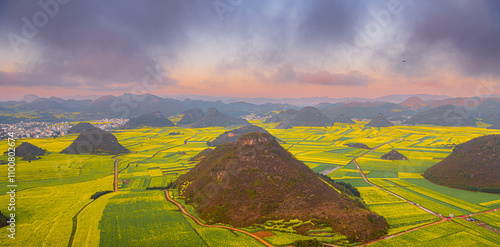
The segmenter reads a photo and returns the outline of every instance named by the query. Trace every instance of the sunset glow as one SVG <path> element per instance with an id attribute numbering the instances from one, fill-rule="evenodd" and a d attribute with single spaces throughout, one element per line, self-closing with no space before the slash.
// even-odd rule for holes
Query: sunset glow
<path id="1" fill-rule="evenodd" d="M 98 4 L 94 1 L 60 3 L 56 1 L 47 1 L 48 6 L 31 3 L 5 2 L 1 6 L 0 91 L 3 100 L 19 99 L 24 95 L 32 93 L 42 97 L 68 97 L 76 95 L 119 95 L 131 92 L 140 85 L 153 67 L 162 79 L 146 92 L 157 95 L 201 95 L 247 97 L 362 97 L 373 98 L 389 94 L 408 93 L 445 94 L 453 97 L 475 96 L 479 86 L 489 88 L 480 94 L 498 94 L 500 30 L 497 1 L 406 1 L 362 1 L 236 1 L 230 9 L 219 9 L 208 1 L 141 3 L 134 2 Z"/>

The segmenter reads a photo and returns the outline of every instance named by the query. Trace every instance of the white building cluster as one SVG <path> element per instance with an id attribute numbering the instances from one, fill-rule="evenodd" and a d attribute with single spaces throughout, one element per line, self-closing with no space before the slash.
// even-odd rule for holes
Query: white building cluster
<path id="1" fill-rule="evenodd" d="M 52 137 L 54 138 L 58 136 L 66 135 L 68 130 L 77 123 L 60 122 L 62 123 L 38 122 L 25 122 L 21 121 L 21 122 L 13 124 L 0 124 L 0 139 L 4 139 L 8 138 L 7 133 L 12 132 L 15 134 L 15 138 L 45 138 Z M 94 126 L 104 130 L 112 130 L 116 129 L 127 122 L 128 119 L 116 118 L 111 119 L 107 119 L 95 120 L 91 122 Z"/>

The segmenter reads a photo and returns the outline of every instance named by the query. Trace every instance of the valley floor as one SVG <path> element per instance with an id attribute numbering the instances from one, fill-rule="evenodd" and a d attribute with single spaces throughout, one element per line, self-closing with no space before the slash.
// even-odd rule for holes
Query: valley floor
<path id="1" fill-rule="evenodd" d="M 234 229 L 229 226 L 208 227 L 187 215 L 197 216 L 193 208 L 177 198 L 178 205 L 168 200 L 164 190 L 146 190 L 147 187 L 163 187 L 195 166 L 189 159 L 207 147 L 206 143 L 229 129 L 220 127 L 195 129 L 175 127 L 117 131 L 113 133 L 122 145 L 128 148 L 132 153 L 114 157 L 110 155 L 66 155 L 58 153 L 75 139 L 76 135 L 61 136 L 55 139 L 29 139 L 25 140 L 50 152 L 41 159 L 30 162 L 18 160 L 16 168 L 16 239 L 9 238 L 7 228 L 0 228 L 0 241 L 3 246 L 103 246 L 289 246 L 294 240 L 315 238 L 332 246 L 362 245 L 360 243 L 348 244 L 345 237 L 328 229 L 309 232 L 309 236 L 297 235 L 292 227 L 305 223 L 299 221 L 287 222 L 275 221 L 244 229 Z M 452 152 L 452 146 L 486 134 L 500 134 L 500 131 L 474 127 L 398 126 L 383 128 L 365 128 L 362 122 L 324 127 L 297 127 L 287 130 L 273 129 L 278 124 L 264 124 L 258 120 L 252 123 L 263 127 L 279 139 L 281 145 L 316 172 L 326 174 L 333 179 L 350 183 L 357 188 L 369 209 L 385 217 L 391 226 L 388 235 L 382 239 L 368 244 L 368 246 L 500 246 L 500 209 L 500 195 L 465 191 L 436 185 L 424 179 L 420 174 Z M 0 211 L 7 215 L 9 200 L 7 181 L 7 166 L 0 164 Z M 106 194 L 93 201 L 90 196 L 98 191 L 114 190 L 114 162 L 117 166 L 118 191 Z M 409 159 L 397 161 L 384 160 L 379 157 L 395 149 Z M 351 148 L 345 145 L 356 142 L 367 144 L 372 150 Z M 1 143 L 0 150 L 7 150 L 7 143 Z M 183 135 L 167 135 L 175 130 Z"/>

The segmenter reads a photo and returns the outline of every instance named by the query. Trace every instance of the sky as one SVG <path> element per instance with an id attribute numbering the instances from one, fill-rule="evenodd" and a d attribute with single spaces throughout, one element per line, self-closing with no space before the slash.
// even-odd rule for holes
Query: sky
<path id="1" fill-rule="evenodd" d="M 68 97 L 78 95 L 119 95 L 126 93 L 165 95 L 200 95 L 246 97 L 298 98 L 307 97 L 361 97 L 372 98 L 393 94 L 412 94 L 423 93 L 456 97 L 500 94 L 500 1 L 494 0 L 228 0 L 111 1 L 42 0 L 38 1 L 0 1 L 0 100 L 17 100 L 28 94 L 35 94 L 42 97 Z"/>

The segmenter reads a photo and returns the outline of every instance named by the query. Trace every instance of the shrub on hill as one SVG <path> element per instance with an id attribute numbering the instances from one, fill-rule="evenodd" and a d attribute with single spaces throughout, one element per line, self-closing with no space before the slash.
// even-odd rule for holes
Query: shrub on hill
<path id="1" fill-rule="evenodd" d="M 345 193 L 358 197 L 360 197 L 360 192 L 354 187 L 349 183 L 348 183 L 341 181 L 336 181 L 334 180 L 330 177 L 326 175 L 322 174 L 317 174 L 320 176 L 326 181 L 337 184 L 341 186 L 341 188 L 336 188 L 338 189 Z"/>
<path id="2" fill-rule="evenodd" d="M 92 195 L 91 195 L 90 199 L 94 199 L 94 200 L 98 198 L 103 195 L 113 192 L 114 191 L 108 190 L 104 191 L 100 191 L 96 192 Z"/>
<path id="3" fill-rule="evenodd" d="M 367 150 L 371 149 L 370 147 L 365 144 L 361 143 L 351 143 L 347 144 L 344 144 L 350 147 L 364 149 L 369 149 Z"/>
<path id="4" fill-rule="evenodd" d="M 193 157 L 189 159 L 190 162 L 194 162 L 199 161 L 206 157 L 213 149 L 209 148 L 207 148 L 203 150 Z"/>
<path id="5" fill-rule="evenodd" d="M 320 242 L 316 239 L 311 239 L 313 240 L 298 240 L 294 241 L 293 246 L 296 247 L 324 247 L 324 244 Z"/>
<path id="6" fill-rule="evenodd" d="M 155 186 L 151 187 L 147 187 L 146 190 L 166 190 L 170 188 L 169 186 Z"/>
<path id="7" fill-rule="evenodd" d="M 183 135 L 183 133 L 179 131 L 180 132 L 169 132 L 168 135 Z"/>

